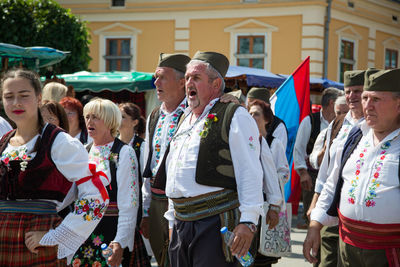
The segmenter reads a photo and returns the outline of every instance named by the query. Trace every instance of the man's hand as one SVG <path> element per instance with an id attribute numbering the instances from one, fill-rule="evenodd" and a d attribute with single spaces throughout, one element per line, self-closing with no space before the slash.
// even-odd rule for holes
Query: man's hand
<path id="1" fill-rule="evenodd" d="M 245 256 L 247 253 L 249 249 L 254 235 L 251 231 L 246 225 L 242 224 L 238 224 L 235 228 L 233 232 L 235 235 L 235 237 L 231 246 L 231 251 L 233 255 L 237 255 L 239 257 Z"/>
<path id="2" fill-rule="evenodd" d="M 279 223 L 279 215 L 277 211 L 269 209 L 267 213 L 266 220 L 266 224 L 267 224 L 270 226 L 267 228 L 272 229 Z"/>
<path id="3" fill-rule="evenodd" d="M 109 246 L 113 250 L 113 254 L 107 259 L 110 266 L 120 266 L 122 261 L 123 254 L 123 250 L 124 250 L 118 242 L 111 242 Z"/>
<path id="4" fill-rule="evenodd" d="M 310 226 L 309 226 L 306 238 L 303 244 L 303 254 L 306 259 L 311 263 L 317 263 L 318 261 L 316 257 L 320 246 L 320 231 L 323 225 L 316 221 L 311 221 Z"/>
<path id="5" fill-rule="evenodd" d="M 142 217 L 141 224 L 140 222 L 140 227 L 143 237 L 145 237 L 147 240 L 149 237 L 149 218 L 147 217 Z"/>
<path id="6" fill-rule="evenodd" d="M 318 193 L 314 193 L 313 199 L 312 200 L 310 204 L 310 206 L 306 214 L 308 218 L 309 221 L 311 221 L 310 216 L 312 211 L 316 206 L 317 200 L 318 202 L 319 195 Z"/>
<path id="7" fill-rule="evenodd" d="M 220 102 L 224 103 L 228 103 L 231 102 L 236 104 L 240 104 L 239 100 L 234 96 L 230 94 L 225 94 L 220 97 Z"/>
<path id="8" fill-rule="evenodd" d="M 300 175 L 300 179 L 301 187 L 303 190 L 310 191 L 312 190 L 312 181 L 311 177 L 307 171 L 306 169 L 302 169 L 298 171 L 299 175 Z"/>
<path id="9" fill-rule="evenodd" d="M 41 246 L 39 242 L 47 232 L 48 231 L 31 231 L 25 233 L 25 243 L 30 252 L 37 254 L 38 254 L 39 250 L 36 248 Z"/>

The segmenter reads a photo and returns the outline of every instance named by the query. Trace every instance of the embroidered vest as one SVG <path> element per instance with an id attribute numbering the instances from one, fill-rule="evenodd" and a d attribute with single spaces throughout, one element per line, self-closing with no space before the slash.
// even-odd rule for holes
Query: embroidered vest
<path id="1" fill-rule="evenodd" d="M 210 114 L 216 113 L 216 117 L 221 119 L 212 123 L 208 134 L 205 138 L 201 138 L 196 170 L 196 175 L 195 179 L 197 183 L 204 185 L 221 187 L 236 190 L 236 184 L 232 160 L 229 145 L 229 131 L 232 118 L 236 110 L 240 105 L 230 103 L 226 104 L 226 103 L 217 102 L 211 109 L 209 113 Z"/>
<path id="2" fill-rule="evenodd" d="M 273 121 L 267 125 L 266 126 L 267 133 L 266 137 L 266 141 L 270 147 L 274 138 L 273 134 L 276 129 L 279 125 L 281 123 L 283 123 L 285 127 L 286 133 L 288 135 L 287 127 L 286 126 L 283 120 L 282 120 L 278 117 L 277 116 L 273 116 Z M 286 150 L 286 147 L 285 148 Z"/>
<path id="3" fill-rule="evenodd" d="M 12 200 L 19 199 L 43 199 L 56 200 L 62 202 L 72 185 L 57 168 L 51 158 L 51 148 L 56 137 L 63 129 L 49 123 L 44 130 L 42 135 L 38 137 L 36 144 L 37 152 L 36 156 L 28 162 L 26 169 L 22 172 L 20 166 L 21 160 L 10 160 L 9 166 L 4 174 L 0 178 L 0 199 L 8 199 Z M 0 141 L 0 154 L 4 151 L 11 138 L 15 135 L 15 129 L 2 137 Z"/>
<path id="4" fill-rule="evenodd" d="M 142 191 L 141 189 L 143 184 L 143 180 L 141 172 L 140 157 L 140 149 L 144 139 L 136 135 L 134 140 L 132 144 L 132 146 L 136 154 L 137 160 L 138 171 L 139 189 L 139 205 L 137 217 L 137 226 L 140 227 L 140 223 L 142 218 L 142 212 L 143 206 L 142 208 L 143 203 L 142 196 Z"/>
<path id="5" fill-rule="evenodd" d="M 321 120 L 320 115 L 321 117 L 321 113 L 319 112 L 315 112 L 317 113 L 312 113 L 309 115 L 311 124 L 311 132 L 309 140 L 307 144 L 306 152 L 308 156 L 309 155 L 310 155 L 313 149 L 315 142 L 320 131 Z"/>

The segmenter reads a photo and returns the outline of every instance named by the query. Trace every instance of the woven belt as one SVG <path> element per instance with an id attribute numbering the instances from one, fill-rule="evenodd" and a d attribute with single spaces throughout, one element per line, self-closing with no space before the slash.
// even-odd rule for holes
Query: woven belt
<path id="1" fill-rule="evenodd" d="M 175 216 L 176 218 L 182 221 L 193 221 L 216 215 L 229 210 L 239 207 L 238 195 L 237 192 L 229 189 L 224 189 L 219 191 L 209 193 L 194 197 L 188 198 L 180 198 L 170 199 L 174 202 Z"/>
<path id="2" fill-rule="evenodd" d="M 109 217 L 109 216 L 111 217 L 118 216 L 119 212 L 119 211 L 118 207 L 117 202 L 110 202 L 108 206 L 104 215 L 105 216 Z"/>
<path id="3" fill-rule="evenodd" d="M 55 203 L 49 202 L 47 201 L 31 200 L 15 201 L 9 200 L 0 200 L 0 212 L 7 213 L 18 213 L 41 214 L 45 214 L 50 215 L 57 214 L 56 205 Z"/>

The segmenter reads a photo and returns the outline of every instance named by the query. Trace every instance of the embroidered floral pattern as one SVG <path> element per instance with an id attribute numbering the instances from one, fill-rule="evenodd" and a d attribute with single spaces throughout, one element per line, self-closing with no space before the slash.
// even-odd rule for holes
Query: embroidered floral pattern
<path id="1" fill-rule="evenodd" d="M 83 215 L 82 216 L 85 221 L 99 220 L 102 218 L 105 211 L 105 204 L 103 203 L 100 204 L 100 202 L 98 199 L 92 200 L 94 199 L 87 200 L 89 199 L 80 199 L 82 200 L 77 200 L 75 203 L 75 214 L 79 215 Z"/>
<path id="2" fill-rule="evenodd" d="M 137 167 L 136 168 L 135 154 L 134 150 L 130 150 L 129 155 L 130 160 L 131 162 L 132 168 L 130 168 L 131 174 L 131 176 L 133 179 L 130 184 L 131 192 L 130 190 L 131 194 L 132 205 L 136 207 L 138 205 L 137 200 L 139 195 L 138 191 L 137 178 L 138 178 L 135 171 Z"/>
<path id="3" fill-rule="evenodd" d="M 380 179 L 379 181 L 380 172 L 382 169 L 384 160 L 386 157 L 387 150 L 391 145 L 390 141 L 388 141 L 381 145 L 381 150 L 380 154 L 377 159 L 374 166 L 373 177 L 370 184 L 368 188 L 368 191 L 365 200 L 364 200 L 366 207 L 374 207 L 376 203 L 373 199 L 377 196 L 376 191 L 376 190 L 380 185 Z"/>
<path id="4" fill-rule="evenodd" d="M 89 156 L 89 160 L 96 163 L 97 166 L 104 170 L 108 170 L 108 163 L 111 157 L 112 156 L 110 155 L 115 153 L 111 153 L 112 144 L 107 144 L 103 146 L 93 146 L 90 151 Z"/>
<path id="5" fill-rule="evenodd" d="M 209 132 L 209 128 L 210 129 L 213 122 L 217 122 L 218 120 L 218 119 L 215 113 L 211 113 L 213 114 L 208 114 L 207 118 L 205 120 L 203 130 L 199 133 L 202 138 L 206 138 Z"/>
<path id="6" fill-rule="evenodd" d="M 382 171 L 384 161 L 387 153 L 387 149 L 391 146 L 391 142 L 387 141 L 381 145 L 381 151 L 375 162 L 372 172 L 373 176 L 369 185 L 364 202 L 366 207 L 374 207 L 377 203 L 373 200 L 377 195 L 376 190 L 380 185 L 380 180 L 379 180 L 381 169 Z M 349 197 L 348 202 L 351 204 L 355 204 L 356 197 L 355 196 L 355 190 L 357 187 L 361 168 L 364 164 L 364 159 L 370 145 L 367 140 L 364 145 L 364 149 L 362 151 L 359 155 L 359 160 L 356 161 L 356 165 L 355 178 L 351 182 L 351 188 L 349 191 Z"/>
<path id="7" fill-rule="evenodd" d="M 102 242 L 103 244 L 104 236 L 102 235 L 98 235 L 100 236 L 94 235 L 92 232 L 91 236 L 92 242 L 95 246 L 101 246 Z"/>
<path id="8" fill-rule="evenodd" d="M 26 167 L 27 169 L 28 161 L 32 159 L 31 158 L 27 153 L 27 147 L 25 146 L 21 146 L 14 150 L 7 152 L 5 152 L 2 154 L 0 159 L 8 166 L 10 160 L 21 160 L 20 167 L 21 167 L 21 171 L 25 171 Z"/>
<path id="9" fill-rule="evenodd" d="M 360 154 L 359 153 L 359 158 L 356 162 L 356 166 L 355 177 L 356 178 L 351 181 L 351 187 L 348 193 L 349 196 L 348 201 L 351 204 L 355 204 L 356 197 L 355 195 L 355 191 L 358 185 L 360 171 L 362 166 L 364 165 L 365 157 L 366 151 L 367 153 L 367 148 L 370 147 L 369 143 L 365 141 L 364 148 Z"/>
<path id="10" fill-rule="evenodd" d="M 254 139 L 251 135 L 249 138 L 249 145 L 250 149 L 255 150 Z"/>
<path id="11" fill-rule="evenodd" d="M 165 121 L 165 120 L 167 116 L 163 111 L 161 111 L 159 121 L 157 126 L 155 130 L 154 139 L 154 149 L 155 159 L 156 165 L 158 165 L 161 155 L 161 143 L 162 133 Z M 167 137 L 168 143 L 169 143 L 174 135 L 177 128 L 178 122 L 179 119 L 185 108 L 185 104 L 183 103 L 176 109 L 172 115 L 172 117 L 167 128 Z M 153 174 L 155 174 L 155 170 L 153 170 Z"/>

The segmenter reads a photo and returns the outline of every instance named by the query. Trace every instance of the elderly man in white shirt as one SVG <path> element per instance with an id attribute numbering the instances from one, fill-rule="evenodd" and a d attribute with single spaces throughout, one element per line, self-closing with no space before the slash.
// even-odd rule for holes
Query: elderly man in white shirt
<path id="1" fill-rule="evenodd" d="M 311 224 L 303 248 L 303 254 L 309 262 L 316 262 L 315 256 L 319 246 L 320 232 L 322 225 L 335 225 L 338 221 L 335 216 L 339 216 L 339 264 L 346 266 L 395 266 L 399 264 L 399 255 L 400 239 L 398 233 L 400 229 L 400 206 L 395 203 L 400 203 L 399 184 L 400 124 L 400 69 L 378 71 L 373 69 L 366 71 L 364 89 L 362 100 L 365 122 L 360 123 L 360 128 L 354 128 L 350 133 L 345 146 L 338 145 L 333 169 L 326 182 L 316 205 L 311 214 Z"/>
<path id="2" fill-rule="evenodd" d="M 352 128 L 360 123 L 363 119 L 363 114 L 361 102 L 361 95 L 363 91 L 365 70 L 355 70 L 353 71 L 346 71 L 344 74 L 344 84 L 345 98 L 347 105 L 350 110 L 346 115 L 338 115 L 332 123 L 327 128 L 325 151 L 329 151 L 323 154 L 322 162 L 320 163 L 318 176 L 316 182 L 314 197 L 307 214 L 309 217 L 317 201 L 328 176 L 333 170 L 336 153 L 338 147 L 343 144 Z M 320 267 L 329 266 L 337 266 L 337 252 L 339 236 L 338 231 L 338 227 L 336 224 L 335 226 L 325 227 L 321 231 L 321 260 Z M 310 162 L 312 162 L 311 157 L 310 155 Z M 340 96 L 337 100 L 341 98 Z"/>
<path id="3" fill-rule="evenodd" d="M 189 106 L 185 111 L 183 120 L 171 142 L 166 164 L 167 168 L 166 194 L 170 200 L 170 207 L 165 216 L 170 222 L 172 233 L 169 250 L 171 266 L 181 267 L 186 266 L 236 266 L 237 262 L 231 255 L 244 256 L 249 250 L 263 206 L 262 185 L 262 171 L 259 158 L 260 154 L 259 132 L 254 121 L 244 108 L 233 104 L 223 104 L 219 100 L 224 88 L 223 78 L 229 66 L 229 61 L 224 55 L 213 52 L 197 52 L 189 64 L 185 75 L 186 83 L 186 93 Z M 230 249 L 223 245 L 219 229 L 225 225 L 236 235 Z"/>

